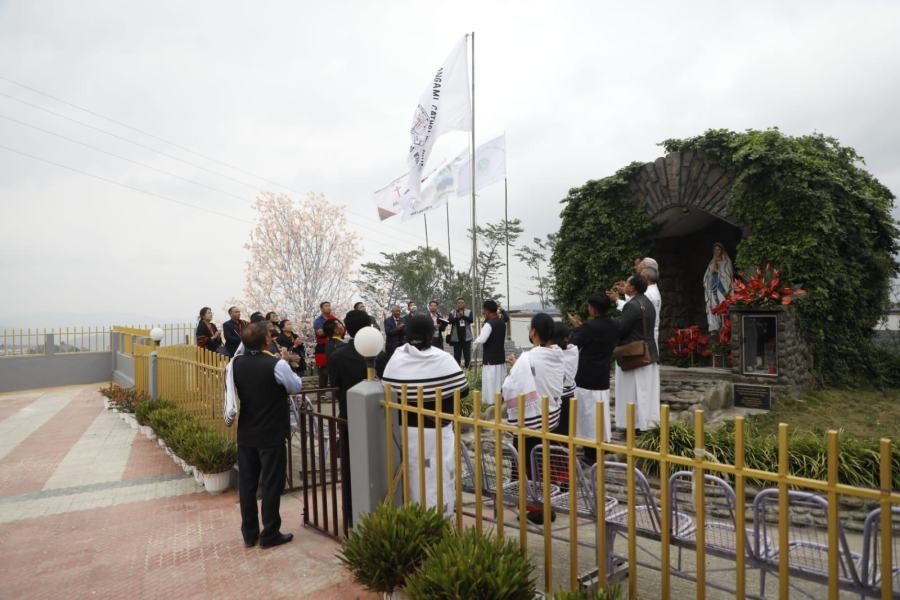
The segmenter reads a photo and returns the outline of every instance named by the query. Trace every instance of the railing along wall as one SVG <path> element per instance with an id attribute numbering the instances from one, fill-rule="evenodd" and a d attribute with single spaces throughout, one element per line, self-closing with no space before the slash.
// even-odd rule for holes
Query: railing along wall
<path id="1" fill-rule="evenodd" d="M 110 329 L 106 327 L 66 327 L 64 328 L 5 329 L 0 330 L 0 359 L 11 357 L 42 356 L 49 353 L 56 354 L 67 354 L 91 352 L 109 352 L 110 348 L 109 334 Z"/>
<path id="2" fill-rule="evenodd" d="M 673 591 L 672 575 L 694 582 L 695 598 L 706 598 L 707 586 L 722 588 L 707 567 L 709 559 L 725 556 L 734 561 L 734 587 L 725 587 L 738 598 L 766 596 L 788 598 L 792 590 L 807 585 L 826 585 L 828 598 L 836 600 L 841 589 L 891 599 L 900 568 L 893 543 L 900 534 L 900 493 L 892 489 L 891 440 L 880 441 L 880 489 L 870 489 L 838 483 L 839 444 L 837 431 L 827 432 L 827 481 L 797 477 L 789 471 L 790 446 L 787 423 L 778 425 L 778 472 L 746 468 L 745 418 L 735 418 L 735 463 L 716 463 L 704 449 L 704 411 L 694 412 L 695 457 L 670 454 L 669 406 L 661 406 L 661 439 L 659 452 L 636 448 L 633 403 L 627 406 L 627 433 L 624 445 L 602 441 L 604 404 L 597 404 L 595 440 L 559 435 L 548 430 L 548 400 L 544 398 L 541 430 L 525 428 L 521 410 L 517 425 L 502 419 L 499 394 L 493 406 L 493 419 L 483 418 L 480 393 L 475 391 L 472 416 L 461 416 L 459 390 L 453 396 L 453 413 L 442 412 L 440 389 L 434 410 L 423 407 L 422 390 L 401 389 L 396 399 L 387 385 L 384 399 L 388 502 L 411 503 L 410 455 L 418 453 L 418 498 L 425 498 L 424 416 L 435 419 L 436 430 L 452 425 L 453 449 L 447 449 L 441 435 L 435 436 L 437 506 L 452 507 L 456 529 L 472 526 L 481 531 L 488 523 L 499 537 L 513 537 L 537 562 L 545 594 L 565 589 L 573 591 L 592 582 L 602 587 L 622 577 L 629 599 L 639 596 L 638 577 L 659 577 L 657 592 L 661 598 L 681 597 Z M 839 504 L 843 497 L 878 506 L 867 521 L 886 534 L 863 537 L 871 542 L 865 557 L 846 551 Z M 777 519 L 769 515 L 768 526 L 777 521 L 777 534 L 756 532 L 768 530 L 745 516 L 757 504 L 747 499 L 747 481 L 770 488 L 777 499 Z M 811 522 L 822 543 L 795 541 L 796 525 L 791 503 L 798 497 L 823 511 L 822 523 Z M 681 471 L 690 482 L 705 482 L 682 490 L 693 503 L 693 514 L 672 509 L 679 490 L 670 488 L 670 476 Z M 647 500 L 638 464 L 653 461 L 658 467 L 658 500 Z M 777 578 L 776 596 L 756 590 L 749 590 L 747 572 L 750 568 Z M 719 508 L 709 508 L 709 482 L 734 491 L 716 497 L 731 502 L 732 523 L 727 525 Z M 658 545 L 658 574 L 646 573 L 646 563 L 638 559 L 639 542 L 649 537 Z M 578 481 L 577 449 L 596 449 L 596 467 L 590 481 Z M 538 439 L 543 447 L 534 466 L 540 477 L 535 483 L 527 480 L 525 451 L 527 438 Z M 452 452 L 455 469 L 453 498 L 444 497 L 443 452 Z M 733 557 L 713 539 L 725 527 L 735 550 Z M 816 551 L 821 564 L 805 567 L 796 552 Z M 686 549 L 696 553 L 693 572 L 681 567 L 681 552 Z M 590 483 L 591 510 L 581 510 L 584 497 L 574 492 Z M 527 520 L 529 506 L 539 506 L 543 525 L 534 525 Z M 471 457 L 463 442 L 463 428 L 475 432 Z M 554 470 L 550 455 L 559 458 L 560 448 L 567 450 L 564 468 Z M 519 456 L 518 468 L 509 473 L 509 448 L 508 441 Z M 613 560 L 616 540 L 626 545 L 618 563 Z M 575 431 L 576 399 L 572 399 L 569 431 Z M 555 562 L 565 562 L 560 582 L 554 579 Z M 552 522 L 551 510 L 568 519 L 568 523 Z M 891 565 L 890 576 L 880 577 L 881 565 Z M 408 427 L 410 414 L 419 415 L 417 427 Z M 645 531 L 656 514 L 655 534 Z M 494 517 L 485 516 L 485 507 L 493 505 Z M 504 515 L 509 509 L 517 513 L 511 521 Z M 678 565 L 672 566 L 675 549 L 678 553 Z M 809 496 L 798 496 L 797 490 L 808 490 Z M 567 487 L 568 497 L 557 494 Z M 593 513 L 586 520 L 578 513 Z"/>
<path id="3" fill-rule="evenodd" d="M 190 345 L 176 345 L 157 348 L 158 380 L 158 389 L 159 397 L 172 402 L 180 409 L 191 414 L 208 426 L 234 442 L 236 427 L 225 427 L 223 419 L 223 404 L 225 389 L 225 368 L 230 358 L 226 356 Z"/>

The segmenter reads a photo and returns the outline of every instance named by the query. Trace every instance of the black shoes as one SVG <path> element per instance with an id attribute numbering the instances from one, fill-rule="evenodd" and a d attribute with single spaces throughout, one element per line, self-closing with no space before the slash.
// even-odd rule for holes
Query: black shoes
<path id="1" fill-rule="evenodd" d="M 285 534 L 284 533 L 280 533 L 273 538 L 269 540 L 260 540 L 259 544 L 261 548 L 268 548 L 273 547 L 284 544 L 290 542 L 293 538 L 293 534 L 289 533 Z"/>
<path id="2" fill-rule="evenodd" d="M 254 546 L 257 544 L 258 538 L 253 538 L 251 539 L 246 539 L 244 540 L 245 544 L 245 546 L 249 548 Z"/>

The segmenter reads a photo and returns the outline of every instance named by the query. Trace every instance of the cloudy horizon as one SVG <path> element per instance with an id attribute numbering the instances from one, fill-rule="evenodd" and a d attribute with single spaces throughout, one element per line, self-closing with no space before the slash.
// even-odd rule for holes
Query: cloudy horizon
<path id="1" fill-rule="evenodd" d="M 558 230 L 560 201 L 569 189 L 608 175 L 632 161 L 649 161 L 663 154 L 658 142 L 720 128 L 739 130 L 775 127 L 792 136 L 821 131 L 865 156 L 865 168 L 896 194 L 900 191 L 900 126 L 895 111 L 900 87 L 900 4 L 893 2 L 657 2 L 623 6 L 606 3 L 464 3 L 427 12 L 414 2 L 254 5 L 212 2 L 0 2 L 0 199 L 7 215 L 0 239 L 0 323 L 30 314 L 127 314 L 188 321 L 205 304 L 219 310 L 228 299 L 241 295 L 254 196 L 265 189 L 299 198 L 312 191 L 345 208 L 350 227 L 362 237 L 362 262 L 426 244 L 421 220 L 378 222 L 371 193 L 404 171 L 409 121 L 418 97 L 434 68 L 464 32 L 476 31 L 476 133 L 478 144 L 506 132 L 510 215 L 522 219 L 526 241 Z M 469 206 L 463 198 L 451 206 L 453 263 L 467 266 Z M 494 222 L 503 217 L 503 185 L 494 185 L 479 195 L 479 223 Z M 527 267 L 511 264 L 512 304 L 530 303 Z M 442 210 L 429 215 L 429 242 L 446 253 L 448 227 Z M 432 160 L 452 155 L 467 145 L 465 134 L 443 137 Z"/>

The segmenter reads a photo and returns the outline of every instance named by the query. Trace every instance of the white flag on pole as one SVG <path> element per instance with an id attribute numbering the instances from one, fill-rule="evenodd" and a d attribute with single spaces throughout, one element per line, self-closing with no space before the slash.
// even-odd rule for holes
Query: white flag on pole
<path id="1" fill-rule="evenodd" d="M 475 151 L 475 187 L 476 191 L 502 180 L 506 177 L 506 157 L 505 134 L 500 136 L 477 147 Z M 471 162 L 466 152 L 457 174 L 457 194 L 462 197 L 471 193 L 472 185 Z"/>
<path id="2" fill-rule="evenodd" d="M 414 113 L 410 130 L 411 141 L 408 153 L 410 201 L 416 198 L 420 195 L 422 173 L 426 164 L 435 141 L 444 133 L 454 130 L 471 131 L 471 103 L 468 72 L 468 52 L 467 39 L 464 35 L 458 42 L 450 54 L 438 68 L 420 98 Z"/>
<path id="3" fill-rule="evenodd" d="M 413 199 L 408 208 L 403 210 L 402 221 L 407 221 L 414 217 L 443 206 L 452 198 L 457 196 L 458 174 L 461 157 L 457 157 L 441 164 L 422 181 L 419 195 Z"/>
<path id="4" fill-rule="evenodd" d="M 428 174 L 420 183 L 420 191 L 418 195 L 413 194 L 408 185 L 409 173 L 400 176 L 374 193 L 380 219 L 383 220 L 399 214 L 404 222 L 413 217 L 444 206 L 451 198 L 464 196 L 471 193 L 471 164 L 469 151 L 465 150 L 454 158 L 446 161 Z M 479 146 L 476 150 L 476 191 L 502 180 L 506 175 L 505 150 L 505 134 Z"/>
<path id="5" fill-rule="evenodd" d="M 409 194 L 408 181 L 408 173 L 396 178 L 387 185 L 374 192 L 374 197 L 377 207 L 379 217 L 381 221 L 404 212 L 405 196 Z"/>

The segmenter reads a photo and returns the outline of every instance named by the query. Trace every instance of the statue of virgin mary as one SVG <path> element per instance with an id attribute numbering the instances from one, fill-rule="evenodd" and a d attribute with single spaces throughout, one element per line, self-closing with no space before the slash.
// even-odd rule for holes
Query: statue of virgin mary
<path id="1" fill-rule="evenodd" d="M 708 328 L 709 332 L 718 331 L 722 326 L 723 317 L 713 314 L 712 310 L 723 301 L 732 293 L 734 276 L 732 262 L 725 249 L 721 243 L 717 242 L 713 246 L 713 256 L 705 272 L 703 282 L 705 294 L 706 310 L 708 322 Z"/>

